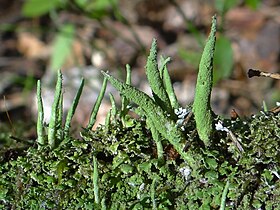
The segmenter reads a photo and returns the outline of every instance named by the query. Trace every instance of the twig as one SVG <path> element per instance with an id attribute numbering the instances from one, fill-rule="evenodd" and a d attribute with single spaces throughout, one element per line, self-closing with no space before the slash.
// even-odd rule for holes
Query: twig
<path id="1" fill-rule="evenodd" d="M 241 144 L 240 144 L 238 139 L 237 138 L 233 133 L 233 132 L 226 127 L 225 128 L 222 124 L 222 121 L 219 121 L 216 125 L 215 123 L 216 129 L 216 130 L 221 131 L 222 131 L 226 132 L 232 141 L 233 143 L 239 151 L 241 153 L 245 152 L 244 151 L 244 149 L 243 149 Z"/>
<path id="2" fill-rule="evenodd" d="M 275 79 L 280 79 L 280 74 L 278 73 L 272 73 L 264 72 L 259 70 L 249 69 L 248 72 L 248 77 L 251 78 L 255 76 L 260 77 L 269 77 Z"/>

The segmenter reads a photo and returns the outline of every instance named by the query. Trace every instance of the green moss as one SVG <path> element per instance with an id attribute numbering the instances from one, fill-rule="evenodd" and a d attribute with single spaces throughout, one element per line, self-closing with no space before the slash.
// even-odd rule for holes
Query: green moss
<path id="1" fill-rule="evenodd" d="M 174 159 L 168 150 L 165 150 L 166 163 L 162 165 L 157 158 L 156 146 L 144 120 L 130 118 L 129 127 L 123 126 L 122 120 L 115 119 L 110 123 L 110 130 L 104 126 L 95 131 L 82 131 L 82 140 L 71 139 L 61 144 L 57 149 L 53 150 L 49 147 L 43 147 L 39 150 L 33 147 L 28 150 L 26 154 L 8 162 L 2 162 L 0 169 L 1 176 L 0 185 L 0 208 L 36 208 L 40 207 L 70 209 L 81 208 L 85 209 L 106 207 L 108 209 L 147 208 L 157 207 L 163 209 L 219 209 L 226 182 L 230 182 L 225 204 L 227 209 L 249 209 L 253 208 L 276 209 L 280 208 L 279 156 L 280 115 L 266 114 L 261 114 L 245 121 L 223 121 L 224 126 L 231 130 L 240 141 L 244 149 L 244 154 L 239 152 L 225 132 L 216 131 L 214 137 L 215 146 L 211 146 L 205 151 L 199 144 L 198 137 L 190 137 L 192 130 L 186 131 L 186 137 L 190 144 L 187 151 L 194 159 L 197 165 L 197 169 L 191 169 L 180 156 Z M 96 201 L 92 176 L 94 172 L 94 156 L 98 162 L 98 180 L 99 199 L 104 201 L 98 204 L 93 201 Z M 190 124 L 194 124 L 194 119 L 191 119 Z M 168 144 L 164 143 L 164 149 Z"/>

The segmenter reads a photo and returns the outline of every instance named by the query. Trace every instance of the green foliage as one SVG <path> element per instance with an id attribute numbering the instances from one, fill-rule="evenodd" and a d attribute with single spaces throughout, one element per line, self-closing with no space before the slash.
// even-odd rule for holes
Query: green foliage
<path id="1" fill-rule="evenodd" d="M 229 10 L 232 8 L 237 6 L 238 4 L 239 2 L 240 4 L 240 0 L 215 0 L 215 7 L 220 14 L 224 14 Z"/>
<path id="2" fill-rule="evenodd" d="M 23 7 L 22 11 L 24 16 L 29 17 L 37 17 L 46 14 L 52 10 L 58 8 L 61 4 L 61 0 L 53 0 L 43 1 L 43 2 L 40 0 L 26 0 L 23 6 Z"/>
<path id="3" fill-rule="evenodd" d="M 75 0 L 71 2 L 64 0 L 50 0 L 46 1 L 36 0 L 26 0 L 24 3 L 22 10 L 23 15 L 27 17 L 36 17 L 40 16 L 45 15 L 55 10 L 61 9 L 62 8 L 66 8 L 70 5 L 74 6 L 75 5 L 81 9 L 86 13 L 90 14 L 93 18 L 100 18 L 103 16 L 108 14 L 108 9 L 117 4 L 118 0 Z"/>
<path id="4" fill-rule="evenodd" d="M 53 52 L 51 56 L 50 67 L 50 69 L 55 70 L 61 68 L 70 52 L 71 52 L 72 44 L 74 39 L 75 31 L 74 25 L 70 24 L 66 24 L 62 26 L 61 27 L 58 33 L 55 38 L 53 45 Z"/>
<path id="5" fill-rule="evenodd" d="M 118 0 L 76 0 L 74 1 L 76 5 L 76 6 L 80 8 L 86 14 L 92 18 L 96 19 L 100 19 L 105 16 L 109 14 L 110 10 L 111 9 L 116 7 L 118 2 Z"/>
<path id="6" fill-rule="evenodd" d="M 39 0 L 26 0 L 23 5 L 22 10 L 23 15 L 30 18 L 39 17 L 44 15 L 48 15 L 55 24 L 59 26 L 57 34 L 55 36 L 52 49 L 53 51 L 50 61 L 50 69 L 55 71 L 60 68 L 61 68 L 72 49 L 72 45 L 75 35 L 75 28 L 73 24 L 58 24 L 56 18 L 58 13 L 62 10 L 69 10 L 69 8 L 75 8 L 83 13 L 83 15 L 94 19 L 100 19 L 105 16 L 110 14 L 110 9 L 116 8 L 118 1 L 116 0 L 76 0 L 72 1 L 60 0 L 49 0 L 45 1 Z"/>
<path id="7" fill-rule="evenodd" d="M 179 47 L 179 52 L 178 52 L 180 57 L 189 64 L 194 67 L 197 67 L 199 64 L 200 59 L 201 55 L 201 52 L 195 52 L 197 51 L 183 49 Z"/>
<path id="8" fill-rule="evenodd" d="M 261 2 L 260 0 L 245 0 L 246 5 L 247 5 L 251 8 L 255 10 L 258 8 Z"/>
<path id="9" fill-rule="evenodd" d="M 213 83 L 214 85 L 219 81 L 222 79 L 228 78 L 231 74 L 233 67 L 233 51 L 232 49 L 230 40 L 222 34 L 221 34 L 218 39 L 216 45 L 216 52 L 217 52 L 214 57 L 214 63 L 215 63 L 213 75 L 214 78 Z M 240 2 L 236 0 L 231 0 L 227 1 L 223 0 L 216 0 L 215 2 L 215 6 L 217 10 L 221 16 L 221 24 L 220 31 L 223 32 L 222 26 L 223 27 L 224 16 L 227 11 L 231 8 L 235 6 Z M 199 65 L 199 61 L 201 58 L 201 52 L 199 52 L 191 50 L 181 49 L 179 47 L 179 53 L 180 57 L 194 67 L 196 67 Z M 200 46 L 203 47 L 203 45 Z"/>
<path id="10" fill-rule="evenodd" d="M 223 79 L 229 78 L 231 75 L 234 63 L 233 58 L 233 50 L 231 46 L 231 41 L 224 34 L 224 30 L 225 16 L 228 11 L 233 8 L 238 6 L 243 1 L 237 0 L 215 0 L 215 8 L 217 12 L 221 18 L 220 22 L 221 22 L 219 29 L 220 34 L 217 40 L 216 47 L 216 52 L 214 58 L 214 76 L 213 74 L 214 79 L 213 84 L 215 85 L 219 81 Z M 181 58 L 194 67 L 198 67 L 201 52 L 194 51 L 187 49 L 182 49 L 181 50 L 179 46 L 179 54 Z M 245 0 L 245 4 L 252 9 L 256 10 L 259 6 L 261 1 L 259 0 Z M 197 36 L 197 32 L 191 31 L 192 35 Z"/>
<path id="11" fill-rule="evenodd" d="M 215 84 L 222 79 L 229 78 L 231 74 L 234 62 L 233 57 L 233 51 L 232 49 L 230 40 L 226 37 L 221 35 L 217 40 L 216 45 L 215 53 L 214 58 L 214 66 L 213 79 L 213 83 Z"/>

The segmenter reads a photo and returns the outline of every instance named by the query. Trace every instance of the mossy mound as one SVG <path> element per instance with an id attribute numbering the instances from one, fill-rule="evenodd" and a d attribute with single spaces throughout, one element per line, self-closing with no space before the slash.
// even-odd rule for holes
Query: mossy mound
<path id="1" fill-rule="evenodd" d="M 272 113 L 262 113 L 247 120 L 224 120 L 223 125 L 228 128 L 240 143 L 244 152 L 239 150 L 230 136 L 225 131 L 216 131 L 211 140 L 211 147 L 205 148 L 195 132 L 195 120 L 191 119 L 185 126 L 186 152 L 193 157 L 194 163 L 190 164 L 184 161 L 166 140 L 163 144 L 165 149 L 165 163 L 157 160 L 156 146 L 146 125 L 145 119 L 138 119 L 126 118 L 126 122 L 114 118 L 109 125 L 100 127 L 95 131 L 82 131 L 80 140 L 70 139 L 54 149 L 45 146 L 38 150 L 36 145 L 31 147 L 19 156 L 13 156 L 6 160 L 1 159 L 0 200 L 0 209 L 152 209 L 219 209 L 224 201 L 227 209 L 280 209 L 280 114 L 276 115 Z M 100 202 L 96 204 L 93 180 L 93 174 L 94 168 L 93 157 L 97 157 L 99 177 L 98 181 Z M 228 191 L 223 198 L 222 194 L 225 190 L 227 182 Z"/>
<path id="2" fill-rule="evenodd" d="M 38 111 L 37 132 L 38 138 L 35 145 L 18 153 L 7 150 L 8 154 L 2 152 L 4 158 L 0 159 L 0 172 L 2 177 L 0 181 L 0 208 L 7 209 L 170 209 L 276 209 L 280 209 L 280 159 L 280 114 L 275 112 L 263 112 L 246 120 L 222 120 L 211 111 L 210 100 L 212 81 L 212 60 L 215 44 L 216 17 L 213 16 L 211 32 L 202 57 L 198 82 L 194 105 L 183 109 L 179 104 L 174 93 L 166 65 L 170 58 L 162 59 L 163 63 L 159 70 L 157 63 L 156 40 L 154 40 L 147 60 L 146 71 L 153 97 L 131 86 L 131 73 L 128 66 L 126 84 L 103 71 L 104 79 L 100 93 L 92 111 L 89 124 L 86 129 L 81 132 L 80 139 L 70 138 L 69 128 L 83 88 L 83 79 L 64 123 L 62 116 L 63 105 L 62 84 L 62 75 L 59 70 L 50 123 L 47 127 L 44 123 L 44 117 L 40 81 L 37 87 Z M 107 80 L 122 94 L 122 107 L 118 110 L 112 94 L 110 97 L 112 109 L 108 112 L 105 125 L 91 132 L 102 99 L 105 92 Z M 137 114 L 140 118 L 133 118 L 128 115 L 129 108 Z M 134 102 L 137 108 L 133 110 L 130 102 Z M 44 132 L 48 128 L 48 135 Z"/>

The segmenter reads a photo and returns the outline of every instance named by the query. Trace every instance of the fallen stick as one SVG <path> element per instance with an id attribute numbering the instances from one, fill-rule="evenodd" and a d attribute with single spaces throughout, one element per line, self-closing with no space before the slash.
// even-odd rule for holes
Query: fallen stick
<path id="1" fill-rule="evenodd" d="M 259 70 L 249 69 L 248 72 L 248 77 L 251 78 L 255 76 L 259 77 L 263 76 L 261 77 L 269 77 L 275 79 L 280 79 L 280 74 L 278 73 L 272 73 L 264 72 Z"/>

